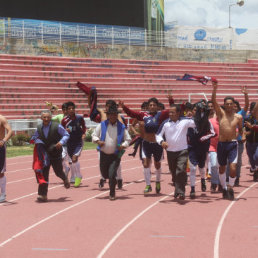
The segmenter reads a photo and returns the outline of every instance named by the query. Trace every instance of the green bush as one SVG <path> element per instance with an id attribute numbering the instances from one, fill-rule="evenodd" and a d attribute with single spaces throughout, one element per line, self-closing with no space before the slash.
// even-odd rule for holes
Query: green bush
<path id="1" fill-rule="evenodd" d="M 21 133 L 19 134 L 14 135 L 11 139 L 12 140 L 12 144 L 15 146 L 22 146 L 28 144 L 30 140 L 30 136 L 29 136 L 26 134 Z"/>

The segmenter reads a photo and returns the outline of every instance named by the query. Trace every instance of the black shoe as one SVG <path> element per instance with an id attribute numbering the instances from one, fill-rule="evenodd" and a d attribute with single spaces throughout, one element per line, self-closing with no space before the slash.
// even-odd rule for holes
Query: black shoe
<path id="1" fill-rule="evenodd" d="M 238 187 L 239 185 L 239 178 L 236 178 L 235 181 L 234 186 Z"/>
<path id="2" fill-rule="evenodd" d="M 174 197 L 176 200 L 178 196 L 179 198 L 179 193 L 174 193 Z"/>
<path id="3" fill-rule="evenodd" d="M 210 189 L 211 193 L 215 193 L 217 188 L 217 184 L 211 184 L 211 188 Z"/>
<path id="4" fill-rule="evenodd" d="M 227 189 L 223 189 L 222 193 L 223 195 L 223 199 L 228 199 L 228 193 Z"/>
<path id="5" fill-rule="evenodd" d="M 184 193 L 180 193 L 179 196 L 180 201 L 181 200 L 185 200 L 185 194 Z"/>
<path id="6" fill-rule="evenodd" d="M 190 198 L 193 199 L 195 198 L 195 187 L 191 187 Z"/>
<path id="7" fill-rule="evenodd" d="M 64 186 L 66 189 L 70 188 L 70 183 L 67 177 L 64 181 Z"/>
<path id="8" fill-rule="evenodd" d="M 234 200 L 234 192 L 233 188 L 229 187 L 231 188 L 228 188 L 228 199 L 230 200 Z"/>
<path id="9" fill-rule="evenodd" d="M 99 184 L 99 188 L 103 188 L 106 181 L 105 179 L 101 178 Z"/>
<path id="10" fill-rule="evenodd" d="M 109 196 L 109 200 L 113 201 L 114 199 L 115 201 L 115 194 L 110 194 Z"/>
<path id="11" fill-rule="evenodd" d="M 117 182 L 118 189 L 122 189 L 123 183 L 122 179 L 118 179 Z"/>
<path id="12" fill-rule="evenodd" d="M 223 190 L 222 185 L 219 184 L 218 187 L 218 192 L 221 192 L 222 194 Z"/>
<path id="13" fill-rule="evenodd" d="M 253 180 L 254 182 L 258 182 L 258 171 L 255 171 L 253 174 Z"/>
<path id="14" fill-rule="evenodd" d="M 205 179 L 201 179 L 201 188 L 202 192 L 205 192 L 206 190 L 206 184 Z"/>

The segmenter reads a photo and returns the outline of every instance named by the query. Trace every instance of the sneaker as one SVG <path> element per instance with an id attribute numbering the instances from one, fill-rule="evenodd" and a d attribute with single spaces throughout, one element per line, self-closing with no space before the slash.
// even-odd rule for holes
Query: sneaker
<path id="1" fill-rule="evenodd" d="M 152 191 L 152 189 L 151 185 L 147 185 L 144 190 L 144 193 L 148 193 Z"/>
<path id="2" fill-rule="evenodd" d="M 195 198 L 195 187 L 191 187 L 190 198 L 193 199 Z"/>
<path id="3" fill-rule="evenodd" d="M 202 178 L 201 181 L 201 188 L 202 192 L 205 192 L 206 190 L 206 184 L 205 179 Z"/>
<path id="4" fill-rule="evenodd" d="M 117 181 L 117 185 L 118 189 L 122 189 L 123 183 L 122 179 L 118 179 Z"/>
<path id="5" fill-rule="evenodd" d="M 185 200 L 185 194 L 184 193 L 180 193 L 179 196 L 180 201 L 181 200 Z"/>
<path id="6" fill-rule="evenodd" d="M 111 195 L 109 195 L 109 200 L 113 201 L 114 199 L 115 201 L 115 194 Z"/>
<path id="7" fill-rule="evenodd" d="M 227 189 L 223 189 L 222 193 L 223 199 L 228 199 L 228 193 Z"/>
<path id="8" fill-rule="evenodd" d="M 235 181 L 234 186 L 238 187 L 239 185 L 239 178 L 236 178 Z"/>
<path id="9" fill-rule="evenodd" d="M 82 179 L 78 177 L 75 177 L 75 180 L 74 187 L 79 187 L 81 183 L 81 181 Z"/>
<path id="10" fill-rule="evenodd" d="M 38 195 L 37 200 L 39 202 L 47 202 L 47 196 L 45 195 Z"/>
<path id="11" fill-rule="evenodd" d="M 75 178 L 73 177 L 70 178 L 70 183 L 75 183 Z"/>
<path id="12" fill-rule="evenodd" d="M 66 189 L 70 188 L 70 183 L 67 177 L 64 181 L 64 186 Z"/>
<path id="13" fill-rule="evenodd" d="M 157 194 L 159 194 L 161 189 L 161 185 L 160 182 L 156 182 L 156 188 L 155 189 Z"/>
<path id="14" fill-rule="evenodd" d="M 230 200 L 234 200 L 234 192 L 233 188 L 229 187 L 231 188 L 228 188 L 228 199 Z"/>
<path id="15" fill-rule="evenodd" d="M 222 193 L 223 191 L 222 185 L 219 184 L 218 187 L 218 192 Z"/>
<path id="16" fill-rule="evenodd" d="M 256 170 L 253 174 L 253 180 L 254 182 L 258 182 L 258 172 Z"/>
<path id="17" fill-rule="evenodd" d="M 0 203 L 7 201 L 6 200 L 6 194 L 1 194 L 0 197 Z"/>
<path id="18" fill-rule="evenodd" d="M 211 184 L 211 188 L 210 189 L 211 193 L 215 193 L 217 188 L 217 184 Z"/>
<path id="19" fill-rule="evenodd" d="M 105 179 L 101 178 L 99 183 L 99 187 L 100 189 L 103 188 L 106 181 Z"/>

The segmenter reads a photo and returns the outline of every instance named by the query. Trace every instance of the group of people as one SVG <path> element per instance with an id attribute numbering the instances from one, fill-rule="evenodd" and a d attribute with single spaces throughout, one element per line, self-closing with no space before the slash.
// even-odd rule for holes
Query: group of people
<path id="1" fill-rule="evenodd" d="M 223 107 L 217 103 L 216 94 L 218 85 L 217 81 L 212 81 L 213 91 L 211 101 L 201 100 L 194 104 L 189 103 L 175 104 L 175 100 L 169 95 L 169 109 L 165 109 L 163 104 L 154 97 L 143 103 L 139 112 L 132 110 L 121 101 L 117 103 L 113 100 L 107 100 L 104 110 L 97 106 L 97 90 L 78 82 L 76 86 L 87 95 L 90 112 L 89 116 L 91 120 L 98 123 L 92 135 L 92 141 L 97 144 L 97 148 L 99 152 L 99 162 L 100 176 L 99 187 L 102 188 L 108 179 L 110 188 L 109 199 L 116 200 L 116 186 L 122 189 L 121 159 L 126 147 L 134 144 L 134 152 L 128 155 L 135 156 L 138 149 L 143 166 L 143 172 L 146 185 L 144 189 L 144 194 L 152 193 L 151 176 L 151 165 L 154 164 L 156 177 L 155 182 L 155 190 L 157 194 L 161 192 L 161 163 L 165 149 L 167 153 L 167 159 L 172 178 L 171 184 L 175 186 L 174 197 L 184 201 L 186 192 L 185 187 L 187 183 L 187 166 L 190 170 L 190 198 L 196 198 L 195 186 L 197 166 L 201 177 L 201 191 L 205 192 L 207 188 L 206 183 L 206 170 L 211 178 L 211 192 L 221 191 L 224 199 L 234 200 L 234 192 L 233 187 L 239 184 L 242 161 L 241 157 L 243 152 L 245 142 L 254 181 L 258 181 L 258 103 L 253 102 L 249 105 L 248 93 L 244 86 L 241 90 L 245 97 L 245 107 L 241 109 L 238 102 L 232 97 L 225 97 Z M 63 114 L 52 116 L 54 109 L 43 111 L 41 115 L 42 123 L 37 129 L 32 138 L 33 143 L 35 143 L 33 165 L 38 184 L 38 202 L 47 202 L 47 196 L 49 176 L 49 171 L 51 164 L 56 175 L 63 180 L 65 188 L 69 188 L 72 182 L 76 188 L 80 186 L 82 177 L 78 159 L 82 150 L 86 131 L 86 127 L 83 117 L 75 113 L 75 105 L 72 101 L 62 105 Z M 5 118 L 0 117 L 0 156 L 4 157 L 6 142 L 11 137 L 12 131 Z M 1 158 L 0 167 L 1 202 L 5 200 L 5 190 L 6 180 L 4 175 L 5 167 Z M 130 117 L 134 119 L 129 128 L 124 117 L 119 113 L 119 107 Z M 131 141 L 129 130 L 134 137 Z"/>

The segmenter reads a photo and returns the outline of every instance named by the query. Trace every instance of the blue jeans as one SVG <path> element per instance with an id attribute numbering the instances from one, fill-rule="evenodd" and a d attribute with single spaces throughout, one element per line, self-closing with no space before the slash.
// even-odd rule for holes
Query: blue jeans
<path id="1" fill-rule="evenodd" d="M 219 169 L 217 158 L 217 152 L 209 152 L 209 156 L 211 168 L 211 184 L 217 184 L 218 186 L 219 182 L 219 173 L 218 169 Z"/>
<path id="2" fill-rule="evenodd" d="M 252 143 L 246 142 L 246 146 L 247 154 L 248 155 L 251 166 L 252 169 L 254 170 L 257 165 L 258 168 L 258 143 Z"/>
<path id="3" fill-rule="evenodd" d="M 242 156 L 244 149 L 244 144 L 242 142 L 238 142 L 238 158 L 236 168 L 236 178 L 240 178 L 241 169 L 242 165 Z M 226 177 L 229 178 L 229 164 L 228 162 L 226 169 Z"/>

